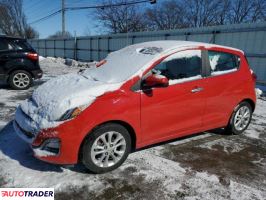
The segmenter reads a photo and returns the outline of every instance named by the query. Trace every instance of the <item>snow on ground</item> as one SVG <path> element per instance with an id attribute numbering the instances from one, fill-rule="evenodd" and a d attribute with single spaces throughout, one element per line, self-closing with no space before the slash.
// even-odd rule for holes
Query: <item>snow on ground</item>
<path id="1" fill-rule="evenodd" d="M 220 130 L 214 130 L 177 140 L 132 153 L 124 164 L 118 169 L 106 174 L 97 175 L 89 173 L 82 165 L 68 166 L 52 165 L 35 159 L 29 146 L 16 135 L 10 122 L 13 118 L 16 106 L 31 95 L 33 90 L 44 82 L 59 75 L 78 71 L 81 67 L 67 66 L 61 62 L 46 58 L 39 61 L 46 75 L 40 80 L 35 82 L 35 86 L 27 91 L 13 91 L 4 85 L 0 85 L 0 187 L 54 187 L 56 192 L 56 199 L 164 199 L 250 199 L 266 199 L 266 99 L 260 98 L 251 124 L 247 131 L 241 136 L 224 135 Z"/>

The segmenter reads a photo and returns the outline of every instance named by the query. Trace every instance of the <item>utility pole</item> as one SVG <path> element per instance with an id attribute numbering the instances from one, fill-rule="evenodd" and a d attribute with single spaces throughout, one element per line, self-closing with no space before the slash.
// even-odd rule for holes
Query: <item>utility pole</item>
<path id="1" fill-rule="evenodd" d="M 62 8 L 62 35 L 66 34 L 65 33 L 65 0 L 61 0 L 62 6 L 61 10 Z"/>

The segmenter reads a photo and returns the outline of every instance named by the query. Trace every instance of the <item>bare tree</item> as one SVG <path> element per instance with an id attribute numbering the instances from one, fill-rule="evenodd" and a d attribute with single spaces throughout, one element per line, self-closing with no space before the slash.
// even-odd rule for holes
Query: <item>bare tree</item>
<path id="1" fill-rule="evenodd" d="M 157 30 L 174 29 L 188 27 L 188 22 L 185 22 L 184 19 L 185 12 L 185 8 L 182 3 L 184 2 L 180 0 L 172 0 L 170 1 L 164 1 L 161 3 L 159 3 L 151 8 L 148 8 L 145 13 L 145 16 L 149 30 Z"/>
<path id="2" fill-rule="evenodd" d="M 190 0 L 163 0 L 165 1 L 160 1 L 152 7 L 139 9 L 135 6 L 131 5 L 117 6 L 109 6 L 102 9 L 97 9 L 95 14 L 96 18 L 100 23 L 100 26 L 105 28 L 112 33 L 124 33 L 130 31 L 157 30 L 175 29 L 189 27 L 198 27 L 239 23 L 265 21 L 266 19 L 266 0 Z M 104 2 L 106 5 L 130 2 L 126 0 L 109 0 Z"/>
<path id="3" fill-rule="evenodd" d="M 0 0 L 0 26 L 2 30 L 3 33 L 8 35 L 15 36 L 26 37 L 30 36 L 30 38 L 36 37 L 38 36 L 37 31 L 35 31 L 28 23 L 27 25 L 26 17 L 22 9 L 22 5 L 23 1 L 21 0 Z M 30 34 L 28 33 L 31 32 Z"/>
<path id="4" fill-rule="evenodd" d="M 251 1 L 247 0 L 232 0 L 231 2 L 229 18 L 229 22 L 232 23 L 238 23 L 251 22 L 255 22 L 265 20 L 266 14 L 266 1 L 264 0 L 255 0 Z"/>
<path id="5" fill-rule="evenodd" d="M 185 16 L 186 20 L 190 25 L 192 27 L 198 27 L 216 25 L 219 23 L 225 23 L 225 18 L 227 6 L 225 3 L 227 1 L 221 0 L 188 0 L 183 2 L 187 11 Z"/>
<path id="6" fill-rule="evenodd" d="M 98 22 L 108 30 L 108 32 L 113 33 L 121 33 L 132 32 L 141 31 L 145 30 L 146 27 L 144 22 L 142 13 L 140 11 L 137 7 L 136 5 L 124 5 L 120 6 L 108 6 L 101 8 L 96 9 L 95 14 L 95 16 Z M 120 3 L 126 3 L 129 1 L 125 0 L 109 0 L 104 2 L 104 5 L 114 5 Z"/>
<path id="7" fill-rule="evenodd" d="M 241 23 L 250 21 L 251 19 L 252 10 L 254 5 L 254 2 L 249 0 L 233 0 L 235 1 L 231 1 L 230 13 L 228 17 L 229 17 L 229 22 L 232 23 Z"/>
<path id="8" fill-rule="evenodd" d="M 48 36 L 48 38 L 53 39 L 63 39 L 72 38 L 73 37 L 71 33 L 67 31 L 61 32 L 63 31 L 57 31 L 55 34 Z"/>
<path id="9" fill-rule="evenodd" d="M 28 39 L 39 38 L 39 34 L 35 29 L 30 26 L 29 26 L 25 28 L 25 33 L 24 33 L 26 38 Z"/>

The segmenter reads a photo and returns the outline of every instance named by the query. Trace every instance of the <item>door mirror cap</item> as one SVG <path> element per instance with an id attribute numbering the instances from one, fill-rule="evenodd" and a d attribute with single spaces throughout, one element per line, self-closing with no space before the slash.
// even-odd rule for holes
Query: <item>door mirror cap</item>
<path id="1" fill-rule="evenodd" d="M 149 76 L 144 80 L 144 86 L 147 87 L 165 87 L 169 86 L 169 81 L 165 76 L 156 74 L 153 74 Z"/>

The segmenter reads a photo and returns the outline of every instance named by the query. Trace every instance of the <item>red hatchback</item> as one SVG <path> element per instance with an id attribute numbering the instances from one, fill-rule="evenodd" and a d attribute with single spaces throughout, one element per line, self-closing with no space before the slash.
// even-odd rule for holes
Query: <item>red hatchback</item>
<path id="1" fill-rule="evenodd" d="M 37 158 L 48 162 L 60 164 L 74 164 L 80 161 L 93 172 L 102 173 L 115 169 L 123 163 L 131 151 L 149 145 L 187 135 L 212 129 L 225 127 L 227 131 L 236 134 L 242 133 L 249 125 L 255 106 L 256 98 L 254 89 L 256 76 L 250 69 L 244 54 L 241 50 L 211 44 L 182 41 L 156 41 L 132 45 L 108 55 L 106 59 L 95 66 L 82 72 L 60 76 L 47 82 L 35 90 L 31 98 L 23 102 L 17 109 L 15 119 L 13 124 L 17 134 L 30 143 Z"/>

